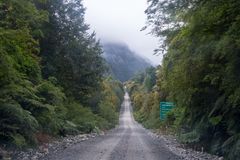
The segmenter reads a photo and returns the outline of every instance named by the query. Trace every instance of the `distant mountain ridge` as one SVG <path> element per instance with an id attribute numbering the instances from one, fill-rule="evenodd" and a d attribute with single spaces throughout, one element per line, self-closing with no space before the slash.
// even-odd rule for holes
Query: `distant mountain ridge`
<path id="1" fill-rule="evenodd" d="M 137 54 L 130 50 L 128 46 L 124 44 L 114 43 L 108 43 L 103 45 L 104 52 L 103 56 L 106 60 L 109 65 L 110 71 L 113 77 L 123 82 L 128 80 L 132 77 L 138 72 L 145 70 L 146 68 L 151 66 L 150 62 Z"/>

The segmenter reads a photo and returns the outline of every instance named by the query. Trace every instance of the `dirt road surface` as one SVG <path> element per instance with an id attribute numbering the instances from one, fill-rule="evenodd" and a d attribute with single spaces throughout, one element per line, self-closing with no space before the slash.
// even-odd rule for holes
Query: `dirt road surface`
<path id="1" fill-rule="evenodd" d="M 163 141 L 154 137 L 150 135 L 149 131 L 145 129 L 135 121 L 132 114 L 132 110 L 130 100 L 127 92 L 124 97 L 124 101 L 122 105 L 122 108 L 120 116 L 120 122 L 118 127 L 107 134 L 103 136 L 100 136 L 90 140 L 81 142 L 65 149 L 57 152 L 53 154 L 50 154 L 46 157 L 42 160 L 176 160 L 181 159 L 173 153 L 168 149 Z"/>

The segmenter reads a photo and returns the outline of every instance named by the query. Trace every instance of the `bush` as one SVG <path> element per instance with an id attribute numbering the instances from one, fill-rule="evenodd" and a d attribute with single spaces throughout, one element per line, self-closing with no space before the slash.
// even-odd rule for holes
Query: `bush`
<path id="1" fill-rule="evenodd" d="M 1 116 L 0 123 L 0 141 L 5 143 L 9 143 L 17 147 L 23 147 L 27 144 L 31 143 L 31 144 L 35 142 L 33 135 L 35 131 L 36 131 L 38 127 L 38 123 L 36 119 L 32 116 L 30 112 L 23 109 L 21 107 L 19 104 L 13 103 L 12 104 L 8 103 L 8 104 L 1 101 L 0 104 L 0 118 Z"/>
<path id="2" fill-rule="evenodd" d="M 76 125 L 75 127 L 78 131 L 87 133 L 92 132 L 95 127 L 96 127 L 95 116 L 89 108 L 86 108 L 79 104 L 75 102 L 71 103 L 66 106 L 67 110 L 66 118 L 67 118 L 69 122 L 68 123 L 68 127 L 70 123 L 72 126 Z"/>
<path id="3" fill-rule="evenodd" d="M 100 105 L 100 109 L 99 116 L 100 116 L 105 119 L 108 123 L 108 124 L 107 128 L 111 128 L 115 126 L 117 124 L 118 120 L 118 115 L 116 111 L 114 110 L 114 106 L 108 102 L 101 102 Z"/>

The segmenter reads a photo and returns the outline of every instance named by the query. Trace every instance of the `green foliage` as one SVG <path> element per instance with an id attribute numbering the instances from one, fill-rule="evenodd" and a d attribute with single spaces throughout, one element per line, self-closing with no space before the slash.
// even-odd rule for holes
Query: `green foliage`
<path id="1" fill-rule="evenodd" d="M 11 144 L 12 143 L 15 144 L 18 148 L 22 148 L 27 146 L 27 144 L 25 138 L 20 134 L 16 134 L 11 136 L 12 140 Z"/>
<path id="2" fill-rule="evenodd" d="M 38 64 L 38 59 L 36 56 L 39 50 L 37 41 L 33 37 L 31 33 L 44 19 L 43 14 L 38 11 L 31 2 L 24 0 L 17 1 L 12 0 L 8 1 L 0 1 L 0 14 L 1 18 L 0 29 L 0 90 L 1 88 L 0 97 L 0 103 L 1 125 L 0 130 L 1 134 L 0 138 L 3 142 L 7 143 L 11 142 L 17 146 L 21 147 L 34 142 L 34 134 L 38 128 L 39 124 L 33 111 L 36 106 L 45 107 L 41 102 L 41 98 L 36 95 L 35 85 L 41 81 L 40 67 Z"/>
<path id="3" fill-rule="evenodd" d="M 89 105 L 88 102 L 90 98 L 100 91 L 101 83 L 105 69 L 104 61 L 101 55 L 102 51 L 100 44 L 96 39 L 95 33 L 89 34 L 88 32 L 89 28 L 87 24 L 84 23 L 84 18 L 85 10 L 82 4 L 81 0 L 64 1 L 62 0 L 50 0 L 43 4 L 38 4 L 38 8 L 48 11 L 49 15 L 49 22 L 44 23 L 43 30 L 44 37 L 40 41 L 41 50 L 40 54 L 42 58 L 43 72 L 44 79 L 53 76 L 57 78 L 59 83 L 64 89 L 67 96 L 72 97 L 79 102 L 85 105 Z"/>
<path id="4" fill-rule="evenodd" d="M 75 134 L 94 131 L 99 132 L 99 129 L 107 129 L 115 125 L 117 120 L 118 111 L 123 95 L 123 91 L 121 83 L 113 81 L 107 80 L 103 82 L 103 75 L 105 71 L 105 64 L 103 63 L 102 52 L 99 42 L 95 39 L 95 34 L 88 34 L 88 27 L 84 21 L 84 8 L 80 0 L 69 1 L 57 0 L 46 1 L 40 0 L 0 0 L 0 137 L 1 147 L 5 145 L 22 148 L 40 143 L 38 135 L 45 134 L 52 136 Z"/>
<path id="5" fill-rule="evenodd" d="M 149 0 L 149 7 L 146 11 L 153 34 L 165 37 L 164 45 L 157 50 L 168 49 L 164 57 L 161 75 L 158 79 L 157 85 L 165 95 L 164 97 L 176 103 L 177 108 L 182 111 L 182 115 L 179 116 L 173 124 L 177 124 L 177 128 L 179 128 L 180 137 L 184 137 L 184 141 L 203 145 L 209 151 L 216 154 L 224 155 L 226 159 L 237 159 L 239 157 L 238 140 L 236 135 L 240 133 L 240 128 L 238 124 L 240 112 L 239 107 L 239 74 L 240 76 L 239 67 L 240 62 L 239 55 L 240 50 L 239 43 L 240 33 L 238 29 L 240 25 L 239 20 L 240 11 L 239 8 L 240 2 L 232 0 L 222 0 L 218 1 L 210 0 L 197 0 L 183 1 L 177 0 L 171 1 Z M 224 144 L 230 144 L 228 150 Z"/>
<path id="6" fill-rule="evenodd" d="M 108 102 L 102 102 L 101 104 L 100 102 L 99 111 L 99 116 L 103 117 L 109 124 L 107 127 L 107 128 L 111 128 L 115 126 L 117 124 L 118 120 L 118 118 L 116 110 L 114 110 L 114 108 L 113 104 L 112 104 Z"/>
<path id="7" fill-rule="evenodd" d="M 239 138 L 240 140 L 239 134 L 237 134 L 233 136 L 228 138 L 222 145 L 223 151 L 225 154 L 229 155 L 228 159 L 236 159 L 234 158 L 238 157 L 240 150 L 240 142 Z"/>
<path id="8" fill-rule="evenodd" d="M 144 83 L 145 88 L 148 92 L 151 91 L 151 90 L 156 83 L 156 69 L 153 67 L 149 67 L 151 68 L 147 68 L 146 71 L 146 75 L 143 83 Z"/>
<path id="9" fill-rule="evenodd" d="M 179 138 L 181 142 L 186 143 L 190 143 L 199 142 L 200 138 L 200 137 L 199 133 L 195 130 L 194 131 L 183 134 L 181 134 Z"/>
<path id="10" fill-rule="evenodd" d="M 68 122 L 69 125 L 76 126 L 75 128 L 79 131 L 84 132 L 88 132 L 88 133 L 93 131 L 94 127 L 96 126 L 95 121 L 95 116 L 91 111 L 89 108 L 85 108 L 79 104 L 77 103 L 71 103 L 66 106 L 66 107 L 68 111 L 66 115 L 66 118 L 71 122 Z"/>
<path id="11" fill-rule="evenodd" d="M 99 110 L 98 112 L 100 117 L 104 118 L 108 123 L 107 128 L 111 128 L 115 126 L 118 122 L 118 117 L 122 101 L 123 101 L 124 91 L 121 83 L 117 81 L 110 78 L 107 78 L 103 83 L 102 99 L 101 102 L 99 104 Z"/>
<path id="12" fill-rule="evenodd" d="M 42 22 L 47 20 L 47 13 L 44 11 L 40 11 L 36 9 L 36 7 L 31 0 L 12 0 L 4 1 L 6 0 L 1 0 L 0 3 L 0 10 L 1 10 L 0 14 L 1 20 L 0 24 L 1 28 L 17 30 L 20 29 L 29 29 L 32 35 L 36 36 L 37 35 L 33 33 L 41 32 L 38 27 L 40 27 Z M 37 3 L 38 0 L 36 0 Z"/>
<path id="13" fill-rule="evenodd" d="M 113 128 L 118 122 L 118 111 L 120 110 L 120 106 L 123 99 L 124 92 L 121 83 L 110 78 L 106 78 L 102 83 L 103 87 L 102 88 L 100 101 L 97 108 L 98 108 L 95 115 L 92 110 L 88 108 L 83 106 L 76 102 L 67 104 L 66 107 L 67 111 L 66 118 L 68 120 L 66 124 L 64 122 L 62 131 L 61 132 L 62 135 L 68 134 L 74 132 L 75 134 L 79 132 L 99 132 L 99 129 L 103 130 Z"/>
<path id="14" fill-rule="evenodd" d="M 44 98 L 43 101 L 44 103 L 48 103 L 52 105 L 59 105 L 63 104 L 63 103 L 66 98 L 65 94 L 63 93 L 61 88 L 53 84 L 54 83 L 56 83 L 56 79 L 52 77 L 48 79 L 50 80 L 48 81 L 44 81 L 41 83 L 36 87 L 37 93 L 37 95 Z"/>
<path id="15" fill-rule="evenodd" d="M 146 128 L 158 128 L 161 124 L 159 116 L 159 111 L 160 95 L 156 86 L 157 74 L 157 68 L 156 68 L 151 67 L 146 69 L 144 73 L 142 73 L 138 74 L 129 81 L 126 84 L 132 100 L 135 119 L 139 122 L 143 124 Z"/>
<path id="16" fill-rule="evenodd" d="M 217 116 L 215 117 L 211 117 L 209 120 L 211 124 L 215 126 L 216 125 L 217 125 L 221 122 L 222 118 L 222 116 Z"/>
<path id="17" fill-rule="evenodd" d="M 33 117 L 29 111 L 25 110 L 18 104 L 12 102 L 12 105 L 9 101 L 8 103 L 1 101 L 0 106 L 1 123 L 0 126 L 1 130 L 0 131 L 0 140 L 5 143 L 11 142 L 16 145 L 22 148 L 21 144 L 24 144 L 20 142 L 27 142 L 25 141 L 32 142 L 33 142 L 33 134 L 36 130 L 38 126 L 38 124 L 37 120 Z"/>

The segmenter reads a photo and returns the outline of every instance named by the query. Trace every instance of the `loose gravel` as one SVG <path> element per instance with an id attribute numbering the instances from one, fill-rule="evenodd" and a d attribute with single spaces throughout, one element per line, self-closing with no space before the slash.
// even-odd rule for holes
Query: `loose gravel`
<path id="1" fill-rule="evenodd" d="M 215 155 L 212 155 L 202 151 L 203 152 L 192 150 L 194 149 L 187 148 L 182 144 L 178 142 L 176 138 L 174 136 L 170 135 L 165 135 L 158 133 L 157 133 L 153 131 L 149 131 L 149 134 L 154 137 L 157 137 L 159 139 L 164 140 L 165 143 L 168 148 L 174 153 L 178 155 L 181 159 L 188 160 L 221 160 L 225 159 L 223 157 L 219 157 Z"/>
<path id="2" fill-rule="evenodd" d="M 186 148 L 181 144 L 172 136 L 155 133 L 152 131 L 145 129 L 139 124 L 135 122 L 132 116 L 129 97 L 126 93 L 123 105 L 123 112 L 121 112 L 120 125 L 115 129 L 106 133 L 96 134 L 97 133 L 87 134 L 83 134 L 75 136 L 68 136 L 42 145 L 35 149 L 29 149 L 26 151 L 18 151 L 6 152 L 0 148 L 0 159 L 9 160 L 76 160 L 125 160 L 167 160 L 171 159 L 182 160 L 223 160 L 223 158 L 208 154 L 208 153 L 196 151 Z"/>
<path id="3" fill-rule="evenodd" d="M 12 158 L 9 158 L 9 155 L 4 157 L 8 157 L 8 159 L 17 160 L 37 160 L 41 159 L 50 153 L 52 154 L 65 149 L 71 146 L 90 139 L 95 137 L 104 135 L 103 131 L 102 133 L 98 134 L 94 133 L 90 134 L 82 134 L 75 136 L 67 136 L 63 138 L 61 138 L 52 142 L 43 144 L 38 147 L 34 149 L 29 149 L 25 151 L 13 151 L 8 153 L 10 153 Z"/>

